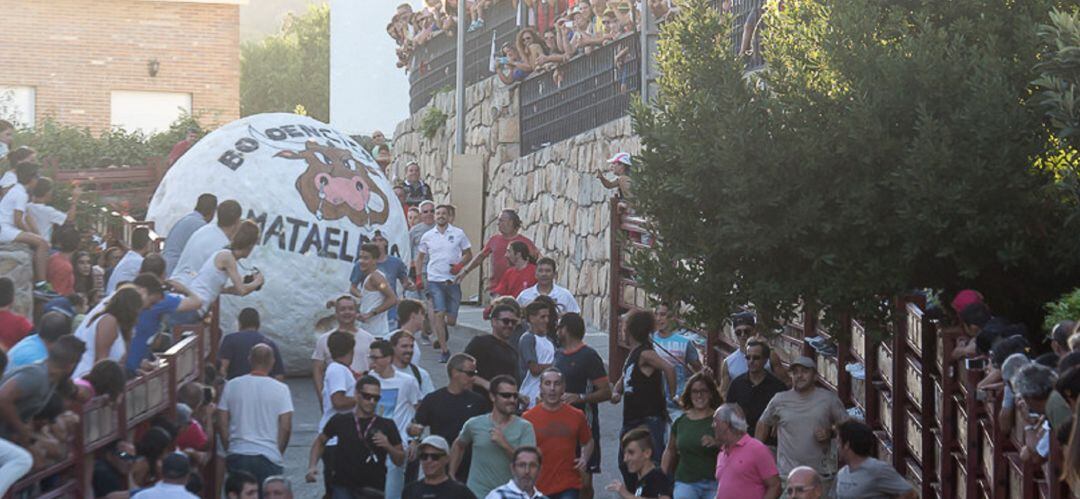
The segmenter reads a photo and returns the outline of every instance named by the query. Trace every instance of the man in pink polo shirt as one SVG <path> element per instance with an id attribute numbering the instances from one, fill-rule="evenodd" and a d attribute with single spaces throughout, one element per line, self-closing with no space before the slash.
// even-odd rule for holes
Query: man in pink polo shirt
<path id="1" fill-rule="evenodd" d="M 735 497 L 751 499 L 777 499 L 781 492 L 781 483 L 775 461 L 771 453 L 765 445 L 747 434 L 747 423 L 737 404 L 723 404 L 714 413 L 714 434 L 716 443 L 720 446 L 721 450 L 717 458 L 716 476 L 718 489 L 716 498 Z"/>

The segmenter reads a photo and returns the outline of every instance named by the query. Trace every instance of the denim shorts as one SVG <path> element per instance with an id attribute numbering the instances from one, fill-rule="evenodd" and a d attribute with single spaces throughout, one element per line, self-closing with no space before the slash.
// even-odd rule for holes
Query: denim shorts
<path id="1" fill-rule="evenodd" d="M 461 301 L 461 290 L 460 285 L 449 282 L 441 282 L 429 281 L 427 288 L 435 312 L 443 312 L 452 317 L 457 317 Z"/>

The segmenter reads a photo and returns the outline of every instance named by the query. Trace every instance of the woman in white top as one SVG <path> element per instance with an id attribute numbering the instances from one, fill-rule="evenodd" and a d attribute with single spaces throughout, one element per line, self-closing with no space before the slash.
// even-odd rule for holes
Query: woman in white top
<path id="1" fill-rule="evenodd" d="M 358 318 L 361 322 L 361 328 L 377 338 L 385 338 L 390 332 L 388 317 L 388 311 L 397 305 L 398 299 L 385 277 L 377 268 L 379 258 L 381 251 L 378 245 L 369 243 L 361 246 L 359 263 L 361 271 L 367 275 L 360 289 L 360 298 Z"/>
<path id="2" fill-rule="evenodd" d="M 87 317 L 73 335 L 87 344 L 87 348 L 72 374 L 72 379 L 78 379 L 89 373 L 94 365 L 101 360 L 112 360 L 122 364 L 127 351 L 127 345 L 130 341 L 132 330 L 144 303 L 141 292 L 133 286 L 127 286 L 119 289 L 87 316 Z"/>
<path id="3" fill-rule="evenodd" d="M 260 239 L 260 230 L 258 225 L 250 220 L 243 220 L 235 233 L 229 247 L 218 251 L 202 265 L 196 276 L 192 279 L 186 288 L 201 299 L 202 305 L 199 311 L 199 316 L 205 315 L 210 307 L 220 294 L 246 295 L 261 288 L 265 281 L 263 275 L 258 272 L 254 273 L 250 282 L 244 282 L 246 278 L 239 273 L 238 261 L 249 256 Z M 170 279 L 173 285 L 182 289 L 182 285 Z"/>

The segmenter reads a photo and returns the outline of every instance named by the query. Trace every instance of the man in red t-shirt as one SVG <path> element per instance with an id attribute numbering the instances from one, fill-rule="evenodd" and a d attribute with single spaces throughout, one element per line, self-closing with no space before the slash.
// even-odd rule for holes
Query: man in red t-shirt
<path id="1" fill-rule="evenodd" d="M 536 265 L 530 262 L 529 248 L 524 242 L 514 241 L 507 247 L 505 255 L 511 266 L 504 271 L 500 280 L 490 290 L 493 296 L 508 296 L 515 297 L 524 290 L 536 284 L 537 280 L 535 274 Z"/>
<path id="2" fill-rule="evenodd" d="M 14 302 L 15 294 L 14 282 L 9 278 L 0 276 L 0 345 L 5 351 L 10 349 L 23 338 L 29 334 L 33 328 L 32 324 L 24 317 L 11 311 Z"/>
<path id="3" fill-rule="evenodd" d="M 581 410 L 563 402 L 565 387 L 562 373 L 557 368 L 549 368 L 541 373 L 541 403 L 525 413 L 523 417 L 533 425 L 537 443 L 545 459 L 535 487 L 547 496 L 554 497 L 569 491 L 579 491 L 582 487 L 582 477 L 595 446 L 591 431 Z M 581 451 L 579 456 L 576 450 L 580 447 Z"/>
<path id="4" fill-rule="evenodd" d="M 73 254 L 78 248 L 80 236 L 76 229 L 68 226 L 61 226 L 54 235 L 54 240 L 60 251 L 49 257 L 46 269 L 46 278 L 55 292 L 61 295 L 69 295 L 74 293 L 74 272 L 71 260 Z"/>
<path id="5" fill-rule="evenodd" d="M 197 142 L 199 130 L 193 127 L 188 129 L 184 140 L 177 143 L 173 146 L 167 158 L 167 165 L 170 167 L 192 147 Z"/>
<path id="6" fill-rule="evenodd" d="M 521 241 L 528 246 L 530 254 L 535 258 L 539 256 L 539 251 L 531 240 L 519 233 L 522 223 L 517 213 L 513 210 L 507 209 L 502 212 L 498 220 L 498 227 L 499 233 L 491 236 L 479 253 L 465 270 L 458 274 L 458 281 L 475 268 L 479 266 L 487 256 L 491 256 L 491 269 L 488 279 L 488 290 L 492 289 L 499 283 L 503 274 L 510 266 L 506 256 L 506 249 L 513 241 Z"/>

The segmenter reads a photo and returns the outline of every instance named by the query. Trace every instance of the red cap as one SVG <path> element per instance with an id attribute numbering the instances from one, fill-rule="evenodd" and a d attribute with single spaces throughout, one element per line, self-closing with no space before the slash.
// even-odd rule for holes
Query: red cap
<path id="1" fill-rule="evenodd" d="M 958 314 L 968 306 L 975 303 L 983 303 L 983 295 L 977 291 L 972 289 L 964 289 L 957 293 L 951 303 L 952 309 Z"/>

